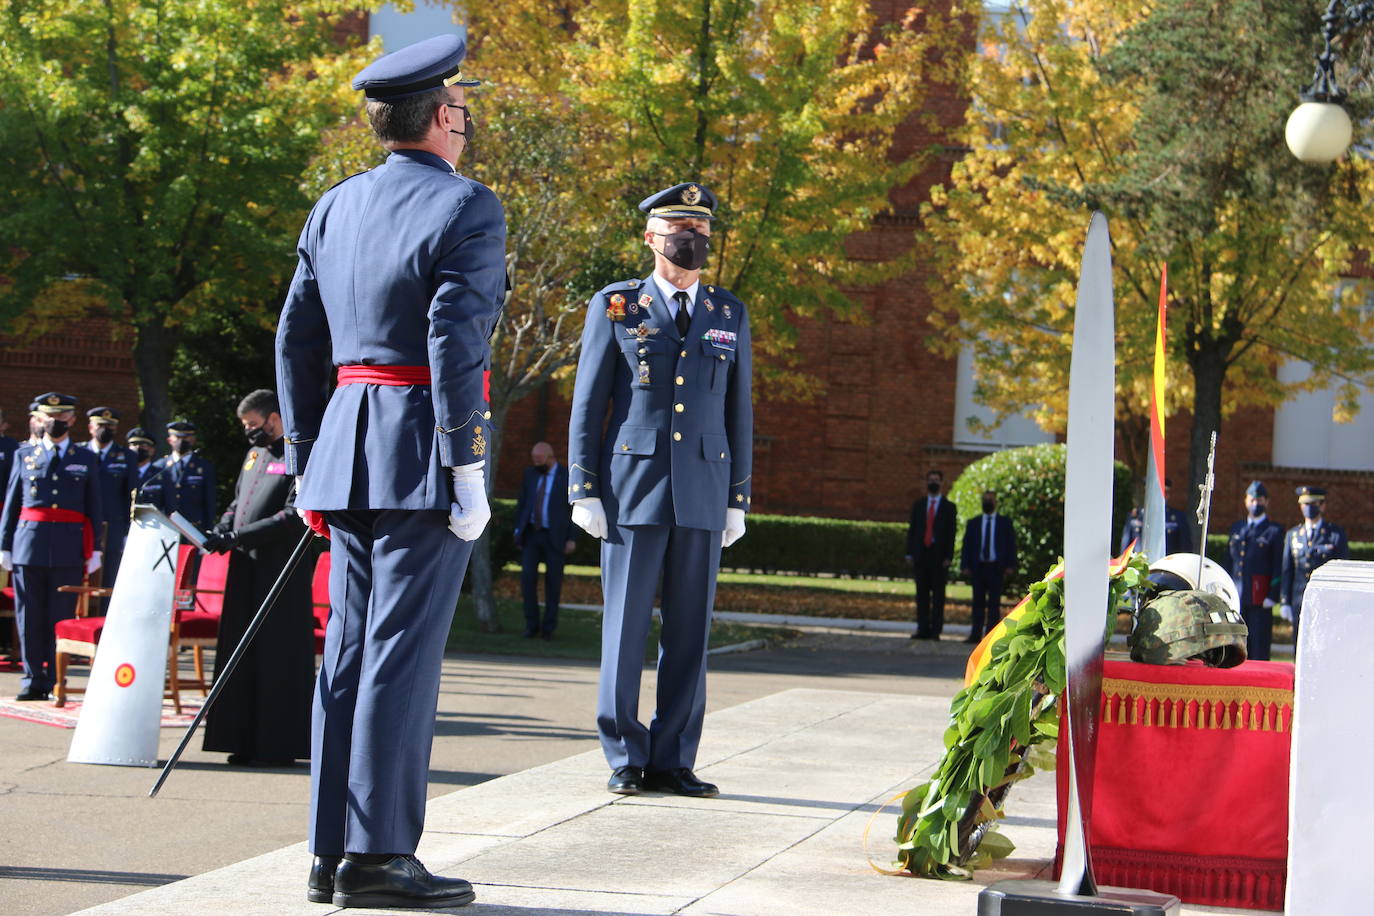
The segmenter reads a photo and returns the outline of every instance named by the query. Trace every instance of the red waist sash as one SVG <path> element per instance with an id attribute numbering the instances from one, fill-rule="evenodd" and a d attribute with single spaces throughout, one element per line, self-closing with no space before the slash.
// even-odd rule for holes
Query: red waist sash
<path id="1" fill-rule="evenodd" d="M 429 366 L 397 366 L 351 365 L 337 367 L 337 383 L 341 386 L 351 384 L 373 384 L 394 386 L 417 385 L 427 386 L 432 384 Z M 490 371 L 483 371 L 483 400 L 490 403 Z"/>
<path id="2" fill-rule="evenodd" d="M 58 508 L 38 507 L 23 507 L 20 511 L 19 519 L 26 521 L 49 522 L 83 524 L 83 548 L 84 556 L 89 559 L 93 551 L 94 542 L 93 535 L 93 527 L 88 517 L 82 513 L 72 510 Z"/>

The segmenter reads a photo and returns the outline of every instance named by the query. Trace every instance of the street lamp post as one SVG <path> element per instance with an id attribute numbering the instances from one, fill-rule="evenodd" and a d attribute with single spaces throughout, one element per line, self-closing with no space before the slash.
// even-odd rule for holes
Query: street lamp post
<path id="1" fill-rule="evenodd" d="M 1374 22 L 1374 0 L 1366 0 L 1342 5 L 1341 0 L 1331 0 L 1322 17 L 1323 50 L 1317 55 L 1313 83 L 1301 93 L 1302 102 L 1292 113 L 1287 122 L 1285 134 L 1288 147 L 1296 157 L 1309 164 L 1330 163 L 1344 154 L 1352 139 L 1352 123 L 1343 105 L 1346 95 L 1336 82 L 1334 70 L 1337 54 L 1333 41 L 1354 29 Z"/>

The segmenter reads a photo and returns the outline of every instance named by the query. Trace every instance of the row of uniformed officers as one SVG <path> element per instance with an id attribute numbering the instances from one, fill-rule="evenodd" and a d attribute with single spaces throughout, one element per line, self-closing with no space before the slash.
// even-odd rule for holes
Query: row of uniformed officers
<path id="1" fill-rule="evenodd" d="M 74 615 L 76 595 L 59 591 L 62 586 L 81 584 L 84 574 L 112 586 L 120 566 L 134 501 L 150 504 L 169 514 L 176 510 L 202 530 L 215 522 L 215 474 L 209 462 L 195 454 L 196 426 L 183 420 L 166 425 L 171 455 L 156 459 L 156 443 L 142 427 L 129 429 L 123 446 L 116 442 L 120 417 L 115 409 L 101 406 L 86 410 L 88 441 L 73 442 L 77 398 L 57 392 L 41 394 L 30 404 L 29 439 L 22 444 L 0 435 L 0 479 L 6 481 L 0 517 L 0 567 L 13 574 L 23 673 L 18 700 L 46 700 L 55 685 L 55 624 Z"/>

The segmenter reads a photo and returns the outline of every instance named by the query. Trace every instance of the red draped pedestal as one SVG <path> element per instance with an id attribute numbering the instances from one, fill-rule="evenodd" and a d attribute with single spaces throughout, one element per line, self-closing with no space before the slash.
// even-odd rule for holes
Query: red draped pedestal
<path id="1" fill-rule="evenodd" d="M 1233 669 L 1212 669 L 1195 662 L 1180 666 L 1160 666 L 1108 660 L 1104 666 L 1103 701 L 1089 834 L 1094 875 L 1099 884 L 1172 893 L 1187 903 L 1282 911 L 1285 890 L 1288 819 L 1288 778 L 1295 667 L 1285 663 L 1249 661 Z M 1065 729 L 1060 736 L 1058 777 L 1060 854 L 1062 858 L 1068 767 Z"/>

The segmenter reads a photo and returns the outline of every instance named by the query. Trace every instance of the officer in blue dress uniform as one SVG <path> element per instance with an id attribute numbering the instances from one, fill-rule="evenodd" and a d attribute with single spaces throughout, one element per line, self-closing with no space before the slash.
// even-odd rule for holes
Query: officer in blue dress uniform
<path id="1" fill-rule="evenodd" d="M 1244 501 L 1248 516 L 1231 526 L 1229 540 L 1230 568 L 1241 602 L 1242 613 L 1248 628 L 1247 657 L 1256 660 L 1270 660 L 1273 608 L 1281 577 L 1284 551 L 1284 531 L 1280 525 L 1267 516 L 1267 489 L 1261 481 L 1255 480 L 1247 488 Z"/>
<path id="2" fill-rule="evenodd" d="M 208 530 L 217 522 L 216 505 L 215 472 L 212 464 L 194 453 L 196 447 L 197 427 L 192 423 L 183 420 L 167 423 L 167 440 L 172 453 L 158 462 L 162 469 L 161 501 L 159 505 L 168 516 L 178 511 L 199 530 Z M 146 488 L 143 494 L 148 495 L 152 488 Z"/>
<path id="3" fill-rule="evenodd" d="M 101 567 L 101 553 L 95 549 L 95 535 L 104 520 L 99 491 L 99 462 L 93 453 L 74 444 L 69 436 L 77 399 L 52 391 L 36 399 L 45 418 L 45 435 L 38 444 L 24 444 L 16 452 L 0 519 L 0 565 L 13 572 L 23 666 L 19 700 L 46 700 L 55 684 L 55 623 L 74 616 L 76 595 L 59 591 L 60 586 L 81 584 L 83 572 L 93 573 Z"/>
<path id="4" fill-rule="evenodd" d="M 1326 491 L 1323 487 L 1301 486 L 1296 491 L 1304 521 L 1288 530 L 1286 535 L 1281 578 L 1281 616 L 1294 624 L 1295 647 L 1300 622 L 1303 597 L 1307 583 L 1316 568 L 1333 559 L 1349 559 L 1348 541 L 1344 530 L 1323 518 Z"/>
<path id="5" fill-rule="evenodd" d="M 1165 484 L 1165 555 L 1181 552 L 1186 553 L 1193 551 L 1191 529 L 1183 512 L 1167 504 L 1171 492 L 1172 480 L 1166 477 Z M 1134 540 L 1139 548 L 1144 522 L 1144 509 L 1138 507 L 1132 509 L 1124 526 L 1118 543 L 1118 553 L 1124 552 Z"/>
<path id="6" fill-rule="evenodd" d="M 492 190 L 454 170 L 474 131 L 460 70 L 466 47 L 462 38 L 444 34 L 382 57 L 357 74 L 352 87 L 365 91 L 369 121 L 389 155 L 384 164 L 340 182 L 317 201 L 299 238 L 299 263 L 277 326 L 277 368 L 289 474 L 298 476 L 297 504 L 318 531 L 321 512 L 331 539 L 330 619 L 312 716 L 310 846 L 316 856 L 307 887 L 310 899 L 342 906 L 437 907 L 462 905 L 474 898 L 469 882 L 431 875 L 413 856 L 422 831 L 442 654 L 472 545 L 490 518 L 483 479 L 490 415 L 483 388 L 489 344 L 505 295 L 503 208 Z"/>
<path id="7" fill-rule="evenodd" d="M 649 217 L 643 240 L 654 253 L 655 269 L 648 277 L 611 284 L 593 296 L 585 321 L 570 421 L 569 493 L 575 523 L 603 541 L 601 559 L 605 607 L 597 720 L 603 750 L 612 771 L 608 790 L 633 795 L 647 788 L 695 796 L 714 796 L 718 789 L 692 773 L 704 718 L 706 651 L 721 550 L 742 535 L 749 503 L 752 454 L 751 358 L 749 325 L 744 305 L 729 290 L 700 283 L 717 198 L 700 183 L 682 183 L 652 195 L 639 205 Z M 651 611 L 661 582 L 662 614 L 656 712 L 647 729 L 638 719 L 639 686 Z"/>
<path id="8" fill-rule="evenodd" d="M 105 524 L 101 585 L 114 586 L 131 522 L 131 495 L 135 485 L 134 478 L 137 459 L 132 449 L 118 444 L 115 440 L 120 417 L 118 411 L 108 407 L 96 407 L 87 411 L 89 440 L 83 445 L 97 455 L 100 467 L 99 483 Z M 97 542 L 101 542 L 101 533 L 96 531 Z"/>
<path id="9" fill-rule="evenodd" d="M 158 507 L 163 506 L 163 486 L 166 479 L 166 464 L 156 458 L 156 441 L 141 427 L 132 427 L 126 436 L 126 443 L 135 456 L 135 464 L 130 476 L 133 484 L 133 503 L 150 505 Z"/>

